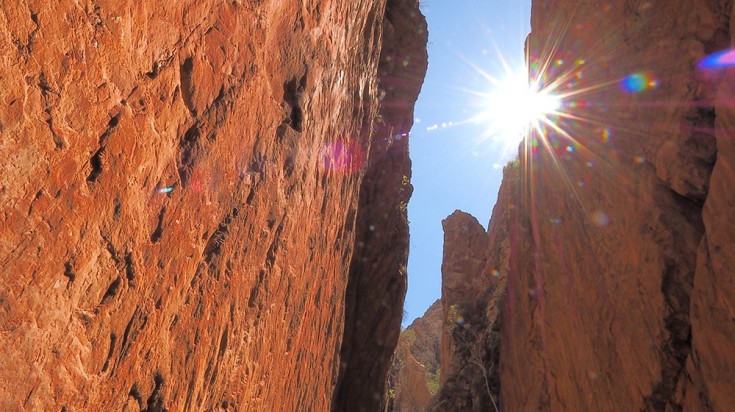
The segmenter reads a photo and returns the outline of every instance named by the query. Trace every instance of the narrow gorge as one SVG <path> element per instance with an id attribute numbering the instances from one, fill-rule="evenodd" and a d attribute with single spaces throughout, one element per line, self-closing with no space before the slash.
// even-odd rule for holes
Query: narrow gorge
<path id="1" fill-rule="evenodd" d="M 526 51 L 530 77 L 563 98 L 561 110 L 531 131 L 508 166 L 487 228 L 460 210 L 445 219 L 441 298 L 409 327 L 401 331 L 409 239 L 406 208 L 412 193 L 409 143 L 415 107 L 430 60 L 427 51 L 429 30 L 418 0 L 218 0 L 159 2 L 148 0 L 16 0 L 0 4 L 0 404 L 2 411 L 552 411 L 735 411 L 735 221 L 735 54 L 711 55 L 733 47 L 733 0 L 534 0 Z"/>

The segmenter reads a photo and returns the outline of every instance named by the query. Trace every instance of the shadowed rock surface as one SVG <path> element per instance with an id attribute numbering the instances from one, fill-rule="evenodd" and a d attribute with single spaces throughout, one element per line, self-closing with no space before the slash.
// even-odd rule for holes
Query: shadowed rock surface
<path id="1" fill-rule="evenodd" d="M 425 66 L 425 29 L 415 1 L 392 1 L 386 18 L 385 1 L 114 1 L 81 2 L 62 0 L 4 2 L 0 18 L 0 190 L 0 406 L 2 410 L 122 411 L 237 410 L 329 410 L 337 383 L 356 402 L 380 389 L 399 330 L 407 239 L 404 209 L 411 189 L 402 176 L 410 177 L 406 143 L 384 140 L 394 133 L 408 133 Z M 386 283 L 387 301 L 359 300 L 364 288 L 354 268 L 363 256 L 377 266 L 361 268 L 359 276 Z M 416 59 L 394 73 L 379 57 L 405 46 L 417 47 L 406 55 Z M 343 356 L 359 371 L 370 358 L 369 382 L 356 382 L 339 367 Z M 365 227 L 379 219 L 383 253 L 378 260 Z M 342 356 L 343 344 L 366 332 L 379 343 L 378 348 L 355 346 Z M 391 28 L 423 28 L 412 43 L 404 44 Z M 380 326 L 367 330 L 352 313 L 363 308 Z M 411 82 L 392 89 L 383 83 L 394 74 Z"/>
<path id="2" fill-rule="evenodd" d="M 340 355 L 339 377 L 334 395 L 333 411 L 373 411 L 383 407 L 386 375 L 399 335 L 407 283 L 408 234 L 407 203 L 412 193 L 410 161 L 408 151 L 408 136 L 414 120 L 413 107 L 422 85 L 428 62 L 427 49 L 428 33 L 425 19 L 419 10 L 418 0 L 388 0 L 383 23 L 383 43 L 378 70 L 380 111 L 376 126 L 376 133 L 369 151 L 367 171 L 360 187 L 354 254 L 350 265 L 345 304 L 345 329 Z"/>

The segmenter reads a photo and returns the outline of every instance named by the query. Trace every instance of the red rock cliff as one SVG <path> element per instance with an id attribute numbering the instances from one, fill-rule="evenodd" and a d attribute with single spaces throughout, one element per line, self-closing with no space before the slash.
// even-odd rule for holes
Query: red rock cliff
<path id="1" fill-rule="evenodd" d="M 556 118 L 557 126 L 532 135 L 521 149 L 519 176 L 505 179 L 490 226 L 509 234 L 495 239 L 489 232 L 485 278 L 497 268 L 498 279 L 486 282 L 493 294 L 480 300 L 486 306 L 464 314 L 483 327 L 454 327 L 454 340 L 480 346 L 480 367 L 474 368 L 474 376 L 460 373 L 446 377 L 446 382 L 464 377 L 470 397 L 443 387 L 439 400 L 447 410 L 494 410 L 482 396 L 493 395 L 500 410 L 596 410 L 727 411 L 735 409 L 735 326 L 734 322 L 735 288 L 731 275 L 735 266 L 735 211 L 733 153 L 735 74 L 731 69 L 703 70 L 697 65 L 706 55 L 731 46 L 733 2 L 709 0 L 660 2 L 619 0 L 610 2 L 557 0 L 533 2 L 532 31 L 527 44 L 532 72 L 567 96 L 564 111 L 574 116 Z M 473 359 L 460 351 L 458 359 Z M 497 340 L 487 339 L 495 329 Z"/>
<path id="2" fill-rule="evenodd" d="M 394 36 L 383 29 L 419 17 L 400 14 L 386 19 L 384 1 L 234 1 L 222 2 L 78 1 L 20 1 L 2 5 L 0 24 L 0 169 L 0 410 L 329 410 L 336 383 L 355 389 L 347 400 L 364 396 L 339 367 L 341 358 L 370 358 L 375 388 L 389 365 L 383 352 L 392 350 L 401 323 L 388 313 L 374 333 L 382 348 L 359 348 L 344 356 L 344 343 L 365 330 L 352 316 L 356 304 L 372 311 L 384 302 L 356 299 L 365 284 L 355 282 L 355 263 L 364 255 L 378 264 L 374 279 L 395 279 L 386 311 L 399 313 L 404 281 L 396 266 L 406 261 L 406 222 L 380 220 L 396 225 L 381 229 L 390 264 L 383 265 L 373 252 L 362 251 L 366 225 L 376 213 L 394 213 L 411 191 L 396 195 L 399 185 L 368 184 L 372 198 L 388 197 L 376 205 L 363 201 L 367 178 L 385 169 L 387 156 L 392 180 L 410 175 L 405 142 L 388 148 L 385 131 L 408 133 L 411 108 L 423 76 L 420 63 L 412 66 L 416 77 L 398 97 L 379 91 L 378 68 L 381 49 L 399 47 Z M 392 1 L 396 4 L 418 12 L 417 2 Z M 375 122 L 380 110 L 384 123 Z"/>

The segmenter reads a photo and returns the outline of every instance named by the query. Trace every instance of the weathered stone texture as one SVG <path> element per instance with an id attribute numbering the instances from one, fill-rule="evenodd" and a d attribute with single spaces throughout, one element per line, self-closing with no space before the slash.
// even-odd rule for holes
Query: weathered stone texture
<path id="1" fill-rule="evenodd" d="M 437 300 L 422 316 L 416 319 L 402 332 L 392 360 L 387 379 L 387 388 L 388 410 L 399 412 L 422 411 L 428 407 L 438 387 L 437 375 L 441 376 L 440 363 L 440 351 L 443 322 L 442 300 Z"/>
<path id="2" fill-rule="evenodd" d="M 378 73 L 385 8 L 385 1 L 94 1 L 16 1 L 0 5 L 0 178 L 0 410 L 172 410 L 329 410 L 339 371 L 348 275 L 355 245 L 355 222 L 360 220 L 360 184 L 386 145 L 373 137 L 379 108 Z M 396 229 L 400 243 L 384 238 L 386 249 L 405 259 L 405 227 Z M 384 346 L 392 350 L 400 326 L 389 324 L 376 333 L 386 333 Z M 409 167 L 405 146 L 400 148 L 392 165 L 401 172 Z M 413 85 L 414 99 L 401 100 L 409 113 L 424 73 L 418 70 Z M 385 207 L 399 209 L 392 184 Z M 408 133 L 410 122 L 389 126 Z M 375 362 L 377 369 L 387 370 L 388 360 Z M 372 192 L 382 197 L 379 182 Z"/>
<path id="3" fill-rule="evenodd" d="M 333 411 L 374 411 L 384 405 L 385 382 L 389 365 L 398 340 L 407 284 L 408 233 L 407 204 L 412 192 L 410 161 L 408 153 L 408 136 L 414 120 L 413 108 L 421 87 L 428 63 L 426 46 L 428 39 L 426 20 L 419 10 L 418 0 L 388 0 L 383 21 L 383 43 L 378 71 L 380 108 L 375 135 L 369 150 L 367 171 L 360 187 L 354 254 L 350 266 L 346 295 L 344 339 L 342 343 L 339 379 L 335 390 Z"/>

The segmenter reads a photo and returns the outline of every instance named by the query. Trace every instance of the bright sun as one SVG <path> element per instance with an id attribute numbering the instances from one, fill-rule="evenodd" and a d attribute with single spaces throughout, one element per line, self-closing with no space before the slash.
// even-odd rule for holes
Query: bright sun
<path id="1" fill-rule="evenodd" d="M 539 85 L 529 81 L 525 70 L 514 73 L 508 73 L 503 79 L 488 78 L 490 82 L 490 91 L 481 94 L 483 110 L 474 120 L 487 125 L 489 137 L 500 140 L 506 145 L 516 146 L 531 129 L 537 129 L 544 123 L 548 122 L 548 116 L 555 114 L 561 105 L 561 98 L 543 90 L 539 90 Z"/>

